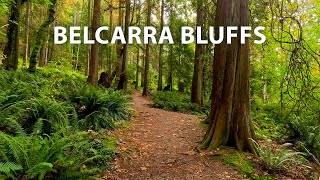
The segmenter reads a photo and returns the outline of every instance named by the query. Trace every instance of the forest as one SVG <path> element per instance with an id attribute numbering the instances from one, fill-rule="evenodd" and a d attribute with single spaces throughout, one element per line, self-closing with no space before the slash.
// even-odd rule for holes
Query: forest
<path id="1" fill-rule="evenodd" d="M 319 180 L 320 174 L 320 0 L 0 0 L 0 179 L 36 180 L 69 179 L 243 179 L 304 179 Z M 228 37 L 229 30 L 222 27 L 237 27 L 234 31 L 238 36 Z M 251 36 L 245 35 L 241 28 L 250 26 Z M 186 28 L 191 39 L 185 38 Z"/>

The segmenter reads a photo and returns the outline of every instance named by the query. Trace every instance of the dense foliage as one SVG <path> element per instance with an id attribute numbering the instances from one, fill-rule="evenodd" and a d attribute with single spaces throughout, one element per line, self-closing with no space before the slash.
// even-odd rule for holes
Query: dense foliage
<path id="1" fill-rule="evenodd" d="M 163 109 L 175 111 L 185 113 L 190 113 L 200 115 L 208 115 L 210 107 L 208 103 L 201 107 L 196 104 L 191 103 L 190 96 L 190 94 L 185 94 L 177 92 L 155 92 L 152 97 L 153 97 L 153 106 L 157 108 L 161 108 Z"/>
<path id="2" fill-rule="evenodd" d="M 115 121 L 128 120 L 130 111 L 128 103 L 128 98 L 124 93 L 104 89 L 99 87 L 92 87 L 87 85 L 83 76 L 69 70 L 61 71 L 54 69 L 43 69 L 34 74 L 30 74 L 26 70 L 22 69 L 15 72 L 0 70 L 1 81 L 0 100 L 0 128 L 2 132 L 0 134 L 0 171 L 1 177 L 23 178 L 32 179 L 36 178 L 41 179 L 48 177 L 54 177 L 60 179 L 84 179 L 99 174 L 107 167 L 107 163 L 111 160 L 115 149 L 115 140 L 98 131 L 106 129 L 113 129 Z"/>

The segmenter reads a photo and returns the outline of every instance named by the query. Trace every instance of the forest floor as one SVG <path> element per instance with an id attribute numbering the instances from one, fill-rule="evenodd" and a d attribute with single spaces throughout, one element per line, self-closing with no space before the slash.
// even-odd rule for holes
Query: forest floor
<path id="1" fill-rule="evenodd" d="M 140 92 L 135 92 L 132 101 L 132 106 L 135 112 L 128 128 L 120 128 L 111 133 L 119 139 L 118 146 L 117 155 L 113 163 L 114 168 L 107 173 L 104 178 L 109 180 L 122 179 L 243 179 L 243 176 L 232 168 L 220 161 L 195 150 L 198 144 L 201 140 L 205 132 L 205 127 L 201 125 L 200 121 L 197 116 L 162 110 L 163 109 L 152 108 L 152 101 L 146 97 L 142 97 Z"/>

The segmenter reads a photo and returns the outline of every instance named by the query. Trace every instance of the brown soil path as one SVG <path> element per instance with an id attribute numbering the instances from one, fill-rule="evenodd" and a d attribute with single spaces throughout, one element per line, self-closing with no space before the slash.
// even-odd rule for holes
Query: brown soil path
<path id="1" fill-rule="evenodd" d="M 150 107 L 151 101 L 146 98 L 141 96 L 140 92 L 135 92 L 133 96 L 133 107 L 136 112 L 133 118 L 129 129 L 122 129 L 116 130 L 113 134 L 119 138 L 119 145 L 118 149 L 119 155 L 115 160 L 115 171 L 106 174 L 105 179 L 128 179 L 132 180 L 159 179 L 206 179 L 210 180 L 231 179 L 240 179 L 244 178 L 238 172 L 218 161 L 194 150 L 198 143 L 205 133 L 205 129 L 201 125 L 198 118 L 196 116 L 167 111 Z"/>

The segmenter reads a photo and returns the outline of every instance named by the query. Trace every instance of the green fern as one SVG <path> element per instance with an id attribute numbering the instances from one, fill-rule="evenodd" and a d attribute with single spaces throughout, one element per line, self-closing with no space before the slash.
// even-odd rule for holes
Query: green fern
<path id="1" fill-rule="evenodd" d="M 6 162 L 4 163 L 0 162 L 0 174 L 4 174 L 8 177 L 13 178 L 14 176 L 13 177 L 12 172 L 18 171 L 23 169 L 22 166 L 12 162 Z"/>
<path id="2" fill-rule="evenodd" d="M 20 138 L 15 138 L 5 134 L 6 133 L 0 132 L 0 139 L 2 139 L 2 141 L 0 141 L 2 145 L 2 147 L 0 150 L 1 154 L 3 155 L 2 159 L 3 159 L 10 162 L 12 158 L 14 158 L 14 162 L 23 166 L 29 166 L 28 160 L 28 156 L 25 148 L 23 143 L 22 143 L 18 141 L 22 139 Z"/>
<path id="3" fill-rule="evenodd" d="M 45 162 L 42 162 L 38 164 L 33 167 L 26 172 L 27 175 L 29 179 L 33 179 L 37 177 L 38 177 L 39 180 L 45 179 L 43 178 L 50 172 L 54 172 L 53 165 L 53 164 Z"/>
<path id="4" fill-rule="evenodd" d="M 273 151 L 269 142 L 266 142 L 266 146 L 267 147 L 263 148 L 257 142 L 251 139 L 253 142 L 263 164 L 269 171 L 274 172 L 272 171 L 277 171 L 285 169 L 285 165 L 289 162 L 296 164 L 300 164 L 304 162 L 305 159 L 303 157 L 305 154 L 301 152 L 292 152 L 286 148 L 287 144 L 282 145 L 282 149 L 276 150 Z"/>

